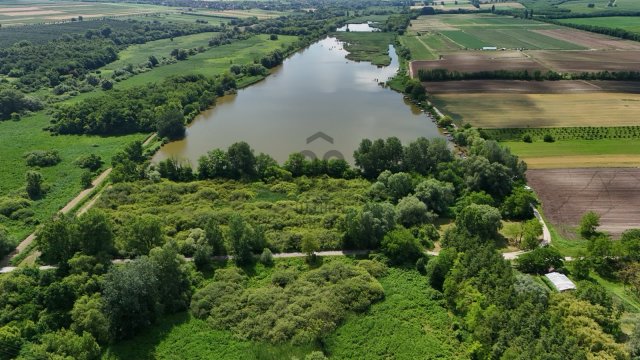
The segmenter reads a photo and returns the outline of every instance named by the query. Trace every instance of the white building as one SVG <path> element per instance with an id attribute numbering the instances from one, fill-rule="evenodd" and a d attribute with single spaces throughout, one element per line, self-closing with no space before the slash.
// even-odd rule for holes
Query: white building
<path id="1" fill-rule="evenodd" d="M 575 290 L 576 286 L 568 277 L 563 274 L 555 272 L 554 272 L 544 275 L 554 286 L 559 292 L 570 290 Z"/>

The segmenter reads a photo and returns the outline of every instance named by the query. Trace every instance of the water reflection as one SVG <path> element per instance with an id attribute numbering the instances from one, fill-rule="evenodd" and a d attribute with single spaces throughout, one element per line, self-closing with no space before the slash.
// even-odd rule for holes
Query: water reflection
<path id="1" fill-rule="evenodd" d="M 283 65 L 264 81 L 239 91 L 237 95 L 228 96 L 218 99 L 217 106 L 200 114 L 188 128 L 186 139 L 166 144 L 153 159 L 157 161 L 170 157 L 187 158 L 195 165 L 199 156 L 214 148 L 225 148 L 237 141 L 246 141 L 258 152 L 268 153 L 281 163 L 293 152 L 308 150 L 321 157 L 332 149 L 342 153 L 347 161 L 352 161 L 352 152 L 363 138 L 384 138 L 395 135 L 404 142 L 411 141 L 420 136 L 431 137 L 439 136 L 437 129 L 417 108 L 402 99 L 402 95 L 379 85 L 395 74 L 398 68 L 398 59 L 392 46 L 388 47 L 392 61 L 390 66 L 379 68 L 367 62 L 358 63 L 345 59 L 346 52 L 341 43 L 334 38 L 326 38 L 287 59 Z M 307 144 L 307 138 L 320 131 L 332 138 L 333 143 L 321 138 Z"/>
<path id="2" fill-rule="evenodd" d="M 372 22 L 366 22 L 368 23 L 354 24 L 348 24 L 342 27 L 337 29 L 337 31 L 343 32 L 347 31 L 354 32 L 375 32 L 380 31 L 380 29 L 373 27 L 369 26 L 374 23 Z"/>

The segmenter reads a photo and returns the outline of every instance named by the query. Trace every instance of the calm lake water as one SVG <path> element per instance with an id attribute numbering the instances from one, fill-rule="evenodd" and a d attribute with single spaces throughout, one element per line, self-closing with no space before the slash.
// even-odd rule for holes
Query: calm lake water
<path id="1" fill-rule="evenodd" d="M 326 38 L 293 55 L 263 81 L 239 91 L 236 95 L 219 98 L 216 106 L 200 114 L 187 129 L 185 139 L 164 145 L 156 154 L 153 160 L 157 161 L 172 157 L 187 159 L 195 166 L 199 157 L 211 149 L 220 148 L 225 149 L 234 142 L 245 141 L 258 153 L 263 152 L 269 154 L 282 164 L 291 153 L 303 151 L 310 156 L 314 155 L 320 158 L 343 155 L 347 161 L 353 162 L 352 154 L 363 138 L 375 139 L 396 136 L 404 143 L 422 136 L 429 138 L 440 136 L 436 127 L 420 110 L 403 99 L 403 95 L 378 85 L 395 74 L 398 68 L 398 60 L 393 47 L 389 46 L 392 62 L 390 66 L 379 68 L 367 62 L 357 63 L 344 58 L 347 53 L 335 38 Z"/>
<path id="2" fill-rule="evenodd" d="M 337 31 L 341 31 L 342 32 L 347 31 L 348 28 L 350 32 L 375 32 L 380 31 L 380 29 L 373 27 L 370 26 L 371 22 L 366 22 L 368 23 L 356 24 L 348 24 L 342 27 L 337 29 Z"/>

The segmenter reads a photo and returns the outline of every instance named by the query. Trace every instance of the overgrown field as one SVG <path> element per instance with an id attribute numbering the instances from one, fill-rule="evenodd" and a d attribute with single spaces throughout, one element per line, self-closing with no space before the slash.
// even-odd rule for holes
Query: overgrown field
<path id="1" fill-rule="evenodd" d="M 367 192 L 371 184 L 363 179 L 350 180 L 312 178 L 312 179 L 301 178 L 293 182 L 281 182 L 273 184 L 254 183 L 246 184 L 240 182 L 220 181 L 212 182 L 206 181 L 183 184 L 167 183 L 156 184 L 150 183 L 118 184 L 106 191 L 96 204 L 96 207 L 105 209 L 115 217 L 124 219 L 133 215 L 139 216 L 145 214 L 160 216 L 165 227 L 182 240 L 186 240 L 192 230 L 196 226 L 213 211 L 216 217 L 225 228 L 233 214 L 241 213 L 246 220 L 253 224 L 262 226 L 265 232 L 266 241 L 280 252 L 299 251 L 302 237 L 309 235 L 319 239 L 320 249 L 340 249 L 342 245 L 342 233 L 335 228 L 348 207 L 361 207 L 367 200 Z"/>
<path id="2" fill-rule="evenodd" d="M 370 61 L 373 65 L 386 66 L 390 64 L 391 60 L 388 53 L 388 47 L 393 41 L 394 35 L 390 33 L 378 32 L 337 32 L 333 34 L 341 41 L 346 42 L 344 47 L 349 53 L 346 58 L 356 61 Z"/>
<path id="3" fill-rule="evenodd" d="M 31 231 L 37 223 L 49 218 L 52 214 L 60 209 L 82 189 L 80 182 L 80 175 L 85 171 L 74 163 L 81 155 L 96 154 L 108 165 L 112 155 L 126 144 L 135 140 L 144 139 L 145 135 L 140 134 L 120 137 L 78 136 L 54 136 L 41 128 L 49 125 L 49 117 L 42 112 L 26 117 L 17 122 L 11 121 L 0 122 L 0 167 L 0 196 L 17 197 L 25 192 L 25 172 L 36 169 L 41 172 L 48 190 L 42 199 L 34 201 L 23 215 L 26 218 L 12 220 L 0 215 L 0 224 L 8 226 L 16 241 L 21 240 Z M 40 168 L 27 166 L 24 155 L 32 150 L 55 150 L 59 152 L 62 161 L 54 166 Z M 26 220 L 26 226 L 22 220 Z"/>
<path id="4" fill-rule="evenodd" d="M 504 143 L 517 155 L 527 162 L 529 168 L 570 168 L 593 167 L 637 167 L 640 163 L 640 141 L 623 139 L 617 140 L 604 139 L 606 140 L 567 140 L 548 143 L 541 141 L 526 143 L 521 141 Z"/>
<path id="5" fill-rule="evenodd" d="M 51 23 L 63 21 L 69 21 L 73 18 L 78 19 L 79 15 L 84 19 L 108 17 L 114 17 L 149 14 L 163 12 L 176 12 L 176 8 L 144 4 L 120 3 L 106 3 L 86 2 L 64 1 L 48 2 L 34 1 L 25 1 L 18 4 L 0 4 L 0 24 L 4 26 L 11 26 L 44 23 Z"/>
<path id="6" fill-rule="evenodd" d="M 565 19 L 559 20 L 563 23 L 586 25 L 590 25 L 609 28 L 623 29 L 631 32 L 640 33 L 640 17 L 635 16 L 625 17 L 603 17 L 581 18 L 577 18 Z"/>
<path id="7" fill-rule="evenodd" d="M 637 126 L 637 114 L 640 109 L 640 95 L 636 94 L 613 93 L 561 94 L 506 94 L 437 94 L 432 96 L 433 101 L 439 109 L 459 121 L 463 120 L 477 127 L 485 128 L 568 127 L 601 126 Z"/>
<path id="8" fill-rule="evenodd" d="M 515 142 L 522 141 L 525 136 L 529 135 L 533 141 L 543 141 L 545 135 L 551 135 L 554 140 L 598 140 L 605 139 L 616 140 L 623 139 L 627 140 L 632 139 L 640 139 L 640 126 L 622 126 L 618 127 L 574 127 L 552 128 L 524 128 L 486 129 L 482 131 L 491 139 L 499 141 L 513 141 Z"/>
<path id="9" fill-rule="evenodd" d="M 463 359 L 468 347 L 456 339 L 451 329 L 452 318 L 445 309 L 442 300 L 437 300 L 436 292 L 427 283 L 427 279 L 414 270 L 389 268 L 386 274 L 378 279 L 384 290 L 385 299 L 372 305 L 368 313 L 351 315 L 332 333 L 324 334 L 322 343 L 304 345 L 278 344 L 240 339 L 227 330 L 214 329 L 206 322 L 186 313 L 182 313 L 167 317 L 158 324 L 135 338 L 110 347 L 101 358 L 110 360 L 123 359 L 182 359 L 186 358 L 253 359 L 289 359 L 294 356 L 301 358 L 313 351 L 322 351 L 332 359 L 352 359 L 356 358 L 385 359 L 390 356 L 397 359 L 432 358 Z M 279 259 L 273 268 L 257 265 L 250 273 L 249 288 L 268 287 L 275 270 L 287 268 L 307 269 L 302 259 Z M 323 258 L 323 264 L 335 263 L 358 264 L 354 259 L 337 257 Z"/>

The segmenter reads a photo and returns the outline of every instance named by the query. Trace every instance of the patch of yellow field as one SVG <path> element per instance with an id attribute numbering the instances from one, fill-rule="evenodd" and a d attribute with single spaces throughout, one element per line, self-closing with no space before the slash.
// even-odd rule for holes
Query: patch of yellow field
<path id="1" fill-rule="evenodd" d="M 53 10 L 35 10 L 33 11 L 16 11 L 1 13 L 1 15 L 13 17 L 14 16 L 23 16 L 42 15 L 47 15 L 60 14 L 64 12 Z"/>
<path id="2" fill-rule="evenodd" d="M 640 114 L 640 94 L 618 93 L 594 93 L 556 94 L 462 93 L 433 95 L 432 99 L 441 111 L 452 116 L 456 120 L 461 120 L 482 128 L 570 127 L 589 126 L 624 126 L 639 125 L 638 114 Z"/>
<path id="3" fill-rule="evenodd" d="M 577 168 L 630 167 L 640 167 L 640 155 L 575 155 L 571 156 L 560 156 L 538 157 L 520 157 L 526 162 L 529 169 L 543 169 L 566 168 Z"/>

